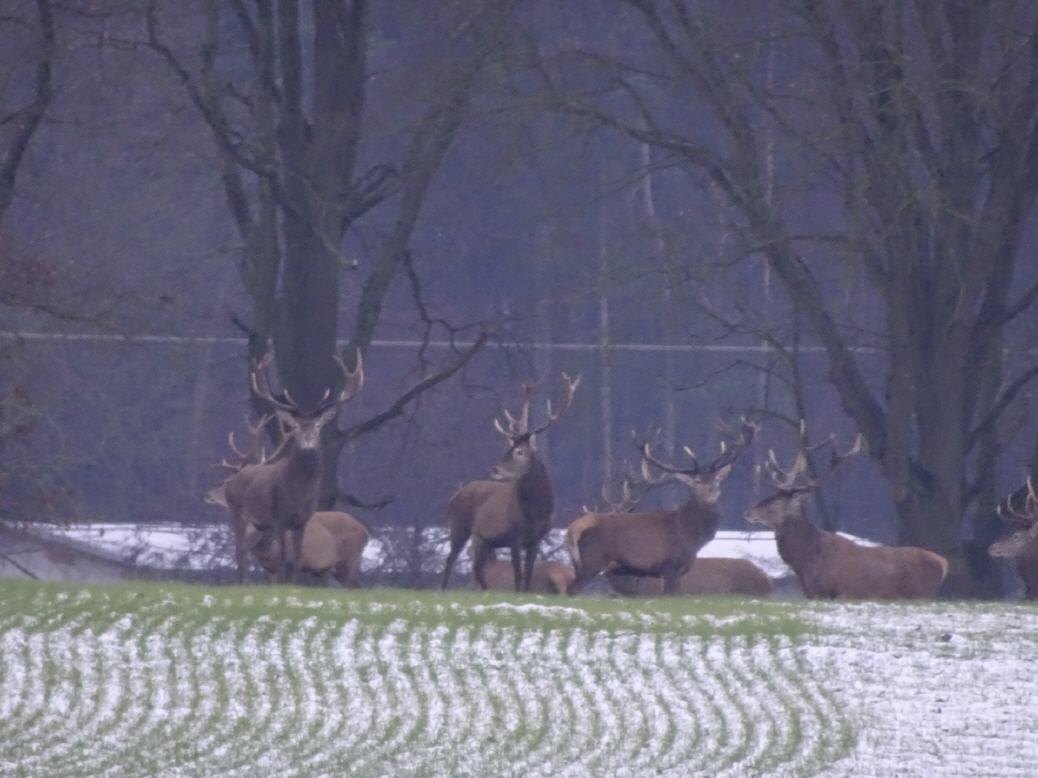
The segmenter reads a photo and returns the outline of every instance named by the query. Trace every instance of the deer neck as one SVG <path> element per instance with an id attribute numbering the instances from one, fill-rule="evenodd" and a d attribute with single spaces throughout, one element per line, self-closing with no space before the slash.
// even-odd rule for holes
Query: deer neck
<path id="1" fill-rule="evenodd" d="M 686 502 L 676 509 L 675 513 L 681 525 L 688 531 L 705 538 L 704 542 L 708 541 L 715 535 L 720 523 L 720 513 L 716 503 L 709 503 L 702 500 L 693 490 Z"/>
<path id="2" fill-rule="evenodd" d="M 528 521 L 540 522 L 550 519 L 554 506 L 554 498 L 552 484 L 546 467 L 539 456 L 534 455 L 531 459 L 528 469 L 518 480 L 516 484 L 517 497 L 521 510 Z"/>
<path id="3" fill-rule="evenodd" d="M 310 481 L 318 479 L 321 475 L 322 459 L 320 448 L 306 449 L 300 449 L 293 444 L 286 458 L 286 467 L 290 478 L 302 481 Z"/>
<path id="4" fill-rule="evenodd" d="M 809 521 L 803 511 L 799 510 L 787 516 L 776 531 L 776 542 L 781 558 L 794 569 L 809 563 L 817 557 L 820 548 L 822 532 Z"/>

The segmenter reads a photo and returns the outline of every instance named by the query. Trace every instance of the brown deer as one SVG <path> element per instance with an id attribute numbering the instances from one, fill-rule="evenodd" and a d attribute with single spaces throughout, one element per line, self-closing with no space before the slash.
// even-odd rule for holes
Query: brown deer
<path id="1" fill-rule="evenodd" d="M 772 591 L 772 581 L 761 568 L 746 559 L 697 557 L 691 569 L 677 579 L 676 593 L 688 595 L 743 595 L 753 597 L 767 597 Z M 628 596 L 657 596 L 663 593 L 663 582 L 659 577 L 623 575 L 615 572 L 605 574 L 610 585 L 617 593 Z"/>
<path id="2" fill-rule="evenodd" d="M 580 375 L 573 378 L 562 372 L 563 397 L 557 410 L 548 400 L 546 422 L 531 430 L 529 424 L 529 406 L 535 384 L 525 384 L 522 389 L 522 404 L 517 417 L 505 410 L 505 425 L 495 418 L 494 428 L 508 440 L 509 446 L 503 458 L 491 471 L 491 480 L 472 481 L 459 488 L 449 500 L 447 512 L 450 547 L 440 587 L 446 589 L 456 559 L 471 537 L 474 575 L 480 586 L 486 588 L 482 570 L 495 548 L 510 548 L 515 591 L 528 591 L 540 542 L 549 530 L 554 506 L 554 495 L 549 473 L 536 448 L 536 436 L 544 432 L 568 411 L 580 381 Z M 525 549 L 525 560 L 521 561 L 521 554 Z"/>
<path id="3" fill-rule="evenodd" d="M 576 592 L 599 573 L 606 572 L 663 578 L 663 594 L 676 593 L 678 579 L 691 568 L 700 549 L 715 536 L 720 520 L 717 504 L 723 481 L 729 473 L 732 464 L 751 442 L 756 432 L 756 426 L 744 419 L 738 439 L 730 446 L 722 442 L 720 455 L 708 465 L 700 466 L 690 449 L 684 448 L 694 464 L 690 467 L 680 468 L 661 462 L 653 456 L 649 442 L 641 443 L 642 475 L 647 483 L 675 480 L 689 488 L 689 498 L 677 509 L 646 512 L 600 512 L 587 513 L 576 519 L 566 531 L 566 543 L 576 571 L 571 593 Z M 652 477 L 650 465 L 664 473 L 661 477 Z"/>
<path id="4" fill-rule="evenodd" d="M 321 428 L 336 416 L 339 406 L 353 397 L 363 385 L 363 367 L 359 351 L 356 369 L 350 372 L 338 356 L 333 357 L 343 373 L 343 386 L 334 398 L 329 388 L 312 411 L 303 412 L 285 391 L 277 398 L 271 393 L 267 373 L 271 357 L 267 354 L 251 371 L 252 386 L 257 397 L 272 407 L 285 432 L 284 446 L 279 448 L 279 455 L 261 464 L 244 467 L 227 481 L 224 488 L 226 501 L 238 526 L 253 525 L 261 531 L 271 529 L 280 539 L 281 558 L 277 578 L 280 583 L 288 580 L 289 560 L 285 549 L 292 549 L 291 575 L 293 579 L 299 568 L 304 527 L 315 510 L 322 469 Z"/>
<path id="5" fill-rule="evenodd" d="M 546 561 L 534 563 L 528 591 L 535 593 L 552 594 L 566 594 L 575 575 L 570 567 L 558 562 Z M 498 559 L 492 549 L 483 565 L 483 588 L 494 590 L 514 590 L 514 572 L 510 561 Z"/>
<path id="6" fill-rule="evenodd" d="M 787 471 L 779 467 L 773 452 L 769 452 L 768 473 L 778 492 L 757 503 L 746 512 L 747 521 L 774 529 L 779 555 L 795 572 L 807 598 L 894 599 L 935 597 L 947 573 L 949 563 L 943 556 L 919 547 L 866 547 L 815 526 L 806 517 L 803 506 L 825 477 L 847 458 L 861 451 L 863 442 L 860 434 L 851 449 L 841 454 L 833 447 L 828 469 L 815 479 L 806 476 L 808 461 L 804 449 L 800 451 L 791 469 Z"/>
<path id="7" fill-rule="evenodd" d="M 319 577 L 329 572 L 344 587 L 354 586 L 363 551 L 369 539 L 369 532 L 359 520 L 345 512 L 319 511 L 314 513 L 304 529 L 300 571 Z M 232 512 L 231 524 L 235 539 L 236 560 L 238 569 L 238 581 L 242 583 L 248 552 L 252 553 L 271 579 L 275 577 L 279 569 L 281 554 L 280 546 L 272 530 L 261 530 L 251 524 L 239 526 Z M 206 492 L 206 502 L 228 508 L 224 484 Z"/>
<path id="8" fill-rule="evenodd" d="M 369 533 L 362 523 L 348 513 L 332 511 L 317 511 L 307 521 L 302 538 L 302 552 L 299 558 L 299 571 L 319 577 L 329 573 L 344 587 L 350 588 L 355 586 L 364 548 L 369 540 Z M 253 554 L 270 577 L 277 575 L 282 555 L 280 545 L 274 532 L 260 530 L 250 524 L 244 532 L 244 544 Z"/>
<path id="9" fill-rule="evenodd" d="M 268 461 L 265 451 L 259 443 L 263 428 L 275 418 L 271 415 L 263 416 L 254 424 L 250 423 L 246 414 L 245 425 L 250 434 L 250 443 L 244 450 L 236 443 L 233 431 L 228 433 L 228 442 L 231 449 L 238 458 L 237 462 L 230 462 L 225 458 L 217 465 L 231 470 L 232 474 L 219 486 L 209 490 L 205 496 L 205 502 L 228 508 L 225 491 L 226 485 L 235 475 L 248 468 L 253 468 Z M 237 579 L 238 583 L 243 583 L 247 562 L 247 550 L 244 540 L 246 525 L 231 511 L 230 525 L 234 545 Z M 272 458 L 276 458 L 283 448 L 284 443 L 275 451 Z M 257 456 L 257 462 L 250 461 Z"/>
<path id="10" fill-rule="evenodd" d="M 1009 536 L 991 545 L 989 552 L 993 557 L 1014 559 L 1017 571 L 1023 581 L 1026 599 L 1038 599 L 1038 494 L 1033 479 L 1029 477 L 1024 486 L 1008 496 L 997 507 L 998 516 L 1011 532 Z"/>

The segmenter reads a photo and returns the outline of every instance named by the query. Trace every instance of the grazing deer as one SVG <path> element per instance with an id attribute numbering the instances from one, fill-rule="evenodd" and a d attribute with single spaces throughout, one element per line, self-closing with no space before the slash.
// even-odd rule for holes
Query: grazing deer
<path id="1" fill-rule="evenodd" d="M 472 539 L 473 572 L 480 587 L 487 588 L 482 572 L 495 548 L 510 548 L 515 591 L 529 590 L 535 560 L 540 542 L 549 530 L 554 506 L 554 496 L 550 476 L 536 449 L 535 439 L 568 411 L 580 381 L 580 375 L 573 378 L 562 372 L 564 395 L 557 410 L 548 399 L 546 423 L 531 430 L 529 426 L 529 406 L 535 384 L 523 385 L 521 409 L 517 417 L 505 411 L 505 425 L 495 418 L 494 428 L 509 441 L 508 451 L 491 472 L 491 479 L 469 482 L 456 491 L 449 501 L 447 511 L 450 547 L 440 587 L 446 589 L 456 559 L 468 541 Z M 524 549 L 526 557 L 521 566 L 521 555 Z"/>
<path id="2" fill-rule="evenodd" d="M 271 395 L 267 373 L 271 357 L 267 354 L 251 371 L 252 386 L 257 397 L 270 405 L 285 430 L 285 440 L 277 456 L 261 464 L 245 467 L 227 481 L 224 488 L 226 501 L 238 526 L 253 525 L 260 530 L 272 529 L 280 540 L 280 562 L 277 579 L 280 583 L 287 580 L 288 556 L 286 549 L 292 549 L 292 578 L 299 568 L 304 527 L 315 510 L 322 471 L 320 436 L 323 426 L 337 415 L 339 406 L 353 397 L 363 385 L 363 368 L 359 351 L 357 367 L 351 372 L 336 354 L 335 359 L 342 372 L 343 386 L 339 394 L 333 397 L 329 388 L 312 411 L 303 413 L 285 391 L 282 398 Z"/>
<path id="3" fill-rule="evenodd" d="M 999 517 L 1011 532 L 1009 536 L 991 545 L 989 552 L 993 557 L 1015 559 L 1017 571 L 1025 585 L 1025 598 L 1030 599 L 1038 599 L 1038 495 L 1033 480 L 1029 477 L 1024 486 L 1008 496 L 997 507 Z"/>
<path id="4" fill-rule="evenodd" d="M 808 462 L 805 450 L 800 451 L 792 467 L 787 471 L 780 468 L 772 451 L 767 464 L 768 474 L 778 493 L 757 503 L 746 512 L 746 520 L 774 529 L 779 555 L 795 572 L 807 598 L 895 599 L 935 597 L 947 573 L 949 563 L 943 556 L 919 547 L 864 547 L 834 533 L 816 528 L 805 516 L 804 505 L 825 477 L 847 458 L 861 451 L 863 441 L 860 434 L 851 449 L 841 455 L 834 446 L 828 468 L 817 478 L 805 477 Z"/>
<path id="5" fill-rule="evenodd" d="M 534 563 L 528 591 L 535 593 L 554 594 L 566 594 L 575 575 L 570 567 L 558 562 L 547 561 Z M 483 565 L 483 588 L 494 590 L 514 590 L 514 573 L 510 562 L 497 558 L 492 549 Z"/>
<path id="6" fill-rule="evenodd" d="M 576 519 L 566 531 L 566 543 L 576 571 L 571 593 L 576 592 L 602 571 L 663 578 L 663 594 L 676 593 L 678 579 L 691 568 L 700 549 L 715 536 L 720 520 L 717 504 L 722 483 L 728 474 L 732 464 L 751 442 L 757 427 L 744 419 L 738 439 L 730 446 L 722 442 L 720 455 L 708 465 L 700 466 L 689 448 L 684 449 L 693 462 L 692 467 L 680 468 L 661 462 L 652 455 L 649 441 L 640 445 L 643 480 L 651 484 L 674 479 L 690 489 L 688 499 L 677 509 L 635 513 L 623 512 L 587 513 Z M 650 465 L 664 473 L 659 477 L 651 476 Z"/>
<path id="7" fill-rule="evenodd" d="M 767 597 L 772 591 L 772 581 L 761 568 L 746 559 L 697 557 L 691 569 L 677 579 L 676 593 L 688 595 L 743 595 L 753 597 Z M 659 577 L 623 575 L 615 572 L 605 574 L 610 585 L 617 593 L 628 596 L 657 596 L 663 593 L 663 582 Z"/>

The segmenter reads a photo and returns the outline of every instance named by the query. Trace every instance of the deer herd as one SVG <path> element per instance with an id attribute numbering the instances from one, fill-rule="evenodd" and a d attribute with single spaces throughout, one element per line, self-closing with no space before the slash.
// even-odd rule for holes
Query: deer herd
<path id="1" fill-rule="evenodd" d="M 624 479 L 619 500 L 612 500 L 603 488 L 604 509 L 586 509 L 565 530 L 565 546 L 573 565 L 536 559 L 551 526 L 555 505 L 551 474 L 537 447 L 537 438 L 571 409 L 581 379 L 562 373 L 562 394 L 556 406 L 548 399 L 543 423 L 531 426 L 530 408 L 537 384 L 522 384 L 519 410 L 494 420 L 493 427 L 507 441 L 507 450 L 486 479 L 464 483 L 446 502 L 449 549 L 440 585 L 446 589 L 458 557 L 468 545 L 475 582 L 480 588 L 574 595 L 602 573 L 614 592 L 628 596 L 728 594 L 762 597 L 771 593 L 772 581 L 762 569 L 745 559 L 696 558 L 717 531 L 721 520 L 718 504 L 724 482 L 735 462 L 753 443 L 759 426 L 743 418 L 737 430 L 722 425 L 723 440 L 718 455 L 704 464 L 685 446 L 686 464 L 658 459 L 649 440 L 636 441 L 641 467 Z M 345 512 L 317 510 L 322 465 L 321 430 L 363 386 L 363 364 L 359 355 L 352 371 L 336 356 L 340 377 L 338 390 L 328 390 L 313 409 L 301 409 L 286 391 L 272 392 L 268 376 L 270 354 L 251 367 L 250 378 L 255 402 L 269 412 L 249 427 L 251 444 L 242 449 L 230 434 L 227 439 L 238 461 L 220 463 L 232 472 L 222 484 L 206 493 L 206 501 L 228 509 L 239 583 L 252 556 L 274 582 L 295 582 L 301 574 L 333 576 L 342 586 L 354 586 L 369 532 L 361 522 Z M 864 447 L 860 436 L 848 450 L 840 452 L 834 438 L 812 447 L 803 444 L 790 467 L 782 468 L 771 450 L 758 472 L 775 491 L 745 511 L 746 521 L 772 529 L 780 558 L 794 571 L 805 597 L 868 599 L 930 598 L 936 596 L 948 572 L 948 560 L 933 551 L 915 547 L 864 546 L 812 524 L 804 507 L 827 476 Z M 990 547 L 991 556 L 1014 559 L 1029 598 L 1038 599 L 1038 489 L 1031 478 L 997 507 L 1010 534 Z M 665 483 L 677 485 L 686 495 L 677 508 L 636 511 L 635 506 L 648 490 Z M 809 473 L 809 453 L 829 447 L 828 464 L 820 474 Z M 270 457 L 258 444 L 266 429 L 278 443 Z M 508 551 L 508 560 L 497 558 L 498 550 Z"/>

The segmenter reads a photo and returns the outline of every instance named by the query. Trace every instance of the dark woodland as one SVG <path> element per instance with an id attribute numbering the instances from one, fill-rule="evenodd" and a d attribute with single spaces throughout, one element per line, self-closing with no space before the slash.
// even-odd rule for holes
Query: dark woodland
<path id="1" fill-rule="evenodd" d="M 319 510 L 348 510 L 372 529 L 446 527 L 448 501 L 462 483 L 486 476 L 505 451 L 493 421 L 517 406 L 526 382 L 540 382 L 529 423 L 540 427 L 562 372 L 582 377 L 566 416 L 541 437 L 538 453 L 552 471 L 555 527 L 564 527 L 636 465 L 646 435 L 666 461 L 679 461 L 685 445 L 709 459 L 741 416 L 759 425 L 753 447 L 734 464 L 719 503 L 721 529 L 749 529 L 743 513 L 769 493 L 755 473 L 771 447 L 784 462 L 809 443 L 862 436 L 864 451 L 814 493 L 806 511 L 820 528 L 938 552 L 949 560 L 948 594 L 999 596 L 1005 563 L 987 551 L 1006 532 L 995 507 L 1038 468 L 1038 207 L 1038 4 L 1025 0 L 919 2 L 798 0 L 439 0 L 0 0 L 0 520 L 218 523 L 226 513 L 203 498 L 222 478 L 228 440 L 288 396 L 310 410 L 362 360 L 365 385 L 322 431 Z M 272 351 L 274 395 L 249 383 L 250 366 Z M 674 508 L 682 496 L 663 487 L 645 503 Z M 283 434 L 270 422 L 268 450 Z M 826 465 L 821 448 L 807 475 Z"/>

